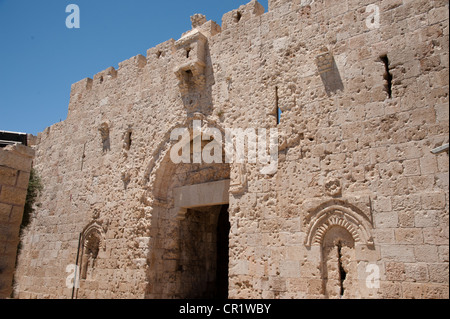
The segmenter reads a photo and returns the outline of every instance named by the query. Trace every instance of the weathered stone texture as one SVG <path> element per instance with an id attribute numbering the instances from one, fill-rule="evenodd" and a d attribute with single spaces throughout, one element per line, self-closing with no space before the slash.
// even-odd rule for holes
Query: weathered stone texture
<path id="1" fill-rule="evenodd" d="M 13 290 L 13 279 L 16 262 L 16 258 L 19 241 L 19 234 L 27 192 L 29 178 L 34 152 L 31 148 L 21 145 L 12 145 L 4 148 L 0 148 L 0 298 L 9 298 Z"/>
<path id="2" fill-rule="evenodd" d="M 192 21 L 195 28 L 177 41 L 172 39 L 148 50 L 147 57 L 138 56 L 72 86 L 68 118 L 38 134 L 35 164 L 45 187 L 36 216 L 24 237 L 16 275 L 18 298 L 71 298 L 73 289 L 66 287 L 67 266 L 76 262 L 78 253 L 84 254 L 88 272 L 77 290 L 77 298 L 182 298 L 190 295 L 185 283 L 196 286 L 193 274 L 203 272 L 206 279 L 218 265 L 199 265 L 206 260 L 194 259 L 195 243 L 212 251 L 214 221 L 203 221 L 204 216 L 188 219 L 187 208 L 175 206 L 173 189 L 230 179 L 229 208 L 230 221 L 228 297 L 238 298 L 448 298 L 449 197 L 448 153 L 432 154 L 431 150 L 448 142 L 448 69 L 448 1 L 393 1 L 341 0 L 337 1 L 269 0 L 269 12 L 265 13 L 256 1 L 224 15 L 221 27 L 197 15 Z M 172 129 L 186 127 L 192 131 L 192 120 L 201 120 L 206 128 L 278 128 L 280 133 L 278 172 L 273 175 L 260 174 L 260 164 L 173 164 L 169 159 Z M 369 5 L 379 6 L 380 28 L 368 28 Z M 379 286 L 366 284 L 379 268 Z M 3 196 L 16 203 L 6 184 Z M 1 170 L 10 184 L 15 173 Z M 277 127 L 277 108 L 283 112 Z M 79 249 L 79 234 L 84 238 Z M 183 236 L 188 229 L 194 233 Z"/>

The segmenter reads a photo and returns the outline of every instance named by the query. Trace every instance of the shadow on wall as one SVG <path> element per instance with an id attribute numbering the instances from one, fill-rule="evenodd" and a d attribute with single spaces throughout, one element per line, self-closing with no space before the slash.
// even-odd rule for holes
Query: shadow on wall
<path id="1" fill-rule="evenodd" d="M 335 61 L 334 57 L 330 57 L 332 58 L 331 64 L 331 68 L 330 68 L 325 72 L 320 73 L 321 79 L 324 85 L 326 92 L 329 97 L 333 94 L 337 93 L 338 91 L 342 91 L 344 90 L 344 86 L 338 69 Z"/>

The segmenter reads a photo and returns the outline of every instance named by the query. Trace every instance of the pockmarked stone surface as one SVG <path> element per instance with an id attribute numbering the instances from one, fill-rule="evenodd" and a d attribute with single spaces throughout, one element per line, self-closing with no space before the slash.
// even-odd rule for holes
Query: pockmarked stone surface
<path id="1" fill-rule="evenodd" d="M 27 193 L 28 183 L 34 155 L 35 151 L 29 147 L 18 144 L 13 144 L 0 149 L 0 298 L 10 298 L 13 291 L 13 280 L 16 263 L 16 259 L 19 242 L 19 236 Z"/>
<path id="2" fill-rule="evenodd" d="M 256 0 L 224 14 L 221 25 L 198 13 L 191 18 L 192 30 L 149 49 L 146 56 L 139 55 L 72 85 L 67 119 L 46 129 L 37 137 L 35 165 L 44 186 L 33 221 L 24 234 L 15 277 L 14 297 L 21 298 L 449 298 L 449 155 L 443 146 L 449 143 L 449 26 L 448 1 L 270 0 L 268 13 Z M 211 145 L 211 137 L 198 137 L 212 128 L 224 132 L 228 129 L 278 129 L 277 164 L 268 171 L 258 160 L 197 162 L 196 150 L 203 151 L 203 160 L 209 153 L 228 149 L 223 144 Z M 2 212 L 19 203 L 10 187 L 22 175 L 1 167 L 3 179 L 0 208 Z M 184 150 L 191 162 L 171 160 Z M 176 130 L 188 132 L 189 138 L 180 143 Z M 244 149 L 250 153 L 252 143 L 245 143 Z"/>

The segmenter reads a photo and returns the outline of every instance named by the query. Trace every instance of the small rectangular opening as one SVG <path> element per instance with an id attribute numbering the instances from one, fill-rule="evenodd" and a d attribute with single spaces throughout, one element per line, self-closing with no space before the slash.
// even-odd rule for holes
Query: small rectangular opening
<path id="1" fill-rule="evenodd" d="M 192 70 L 189 69 L 185 71 L 184 72 L 185 81 L 188 83 L 192 83 L 191 82 L 193 78 L 193 74 Z"/>
<path id="2" fill-rule="evenodd" d="M 393 77 L 391 73 L 390 72 L 390 68 L 389 70 L 390 64 L 389 59 L 387 55 L 383 55 L 379 57 L 381 58 L 380 59 L 383 63 L 385 67 L 384 79 L 386 82 L 385 86 L 385 90 L 387 93 L 389 98 L 392 98 L 392 85 Z"/>

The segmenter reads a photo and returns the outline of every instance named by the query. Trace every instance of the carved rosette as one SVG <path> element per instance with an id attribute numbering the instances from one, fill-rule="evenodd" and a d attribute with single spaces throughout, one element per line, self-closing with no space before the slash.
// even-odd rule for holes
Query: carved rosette
<path id="1" fill-rule="evenodd" d="M 326 182 L 324 186 L 324 192 L 329 196 L 334 197 L 338 197 L 342 195 L 342 187 L 340 181 L 337 179 L 331 179 Z"/>

